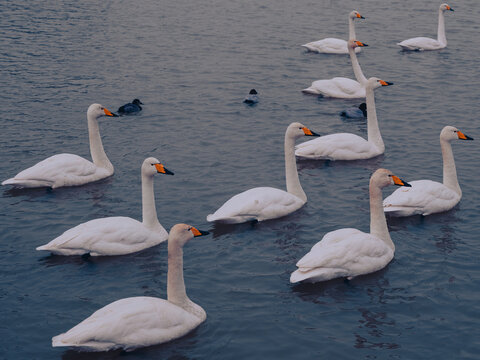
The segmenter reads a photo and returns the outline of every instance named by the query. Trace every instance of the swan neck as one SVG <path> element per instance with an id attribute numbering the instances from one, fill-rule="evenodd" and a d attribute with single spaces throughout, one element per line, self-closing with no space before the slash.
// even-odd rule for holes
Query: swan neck
<path id="1" fill-rule="evenodd" d="M 395 250 L 395 247 L 389 233 L 385 215 L 382 202 L 383 199 L 382 194 L 382 189 L 376 185 L 371 182 L 369 187 L 370 197 L 370 234 L 382 240 L 393 250 Z"/>
<path id="2" fill-rule="evenodd" d="M 438 28 L 437 35 L 437 40 L 441 43 L 446 46 L 447 45 L 447 41 L 445 32 L 444 13 L 442 10 L 439 10 Z"/>
<path id="3" fill-rule="evenodd" d="M 142 186 L 142 220 L 144 225 L 149 229 L 154 230 L 156 226 L 161 226 L 158 220 L 156 210 L 154 190 L 154 176 L 145 174 L 142 173 L 142 180 L 141 178 Z"/>
<path id="4" fill-rule="evenodd" d="M 306 203 L 307 197 L 300 183 L 298 174 L 296 161 L 295 154 L 295 139 L 289 137 L 286 133 L 285 138 L 284 148 L 285 154 L 285 164 L 286 184 L 287 192 L 291 194 L 296 196 Z"/>
<path id="5" fill-rule="evenodd" d="M 363 85 L 367 82 L 367 80 L 362 71 L 359 63 L 354 49 L 350 46 L 348 46 L 348 50 L 352 64 L 352 69 L 353 67 L 354 74 L 358 82 Z"/>
<path id="6" fill-rule="evenodd" d="M 349 16 L 349 40 L 356 40 L 356 34 L 355 29 L 354 20 L 353 18 Z"/>
<path id="7" fill-rule="evenodd" d="M 451 144 L 449 141 L 444 140 L 440 139 L 442 153 L 443 163 L 443 184 L 457 193 L 461 196 L 462 194 L 458 181 L 455 163 L 452 149 Z"/>
<path id="8" fill-rule="evenodd" d="M 368 142 L 370 142 L 377 146 L 379 150 L 383 153 L 385 149 L 384 143 L 381 135 L 378 123 L 374 95 L 374 90 L 368 86 L 366 88 L 367 119 L 367 124 Z"/>
<path id="9" fill-rule="evenodd" d="M 108 170 L 113 174 L 113 166 L 105 153 L 102 142 L 99 129 L 98 120 L 94 116 L 87 114 L 88 128 L 89 134 L 90 150 L 92 159 L 94 164 L 98 167 L 104 168 Z"/>
<path id="10" fill-rule="evenodd" d="M 183 248 L 169 238 L 168 243 L 168 263 L 167 286 L 167 300 L 171 303 L 178 306 L 198 318 L 199 322 L 206 320 L 206 312 L 198 305 L 189 299 L 186 293 L 183 271 Z"/>

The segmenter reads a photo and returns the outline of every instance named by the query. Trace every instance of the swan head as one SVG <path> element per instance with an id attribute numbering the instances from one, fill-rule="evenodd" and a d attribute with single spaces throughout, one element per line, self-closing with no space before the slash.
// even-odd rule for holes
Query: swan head
<path id="1" fill-rule="evenodd" d="M 459 130 L 455 127 L 451 126 L 445 126 L 442 130 L 440 135 L 440 139 L 443 140 L 449 141 L 461 139 L 459 140 L 473 140 L 473 138 L 466 135 Z"/>
<path id="2" fill-rule="evenodd" d="M 308 128 L 304 125 L 298 122 L 294 122 L 289 125 L 286 131 L 286 137 L 297 139 L 303 136 L 321 136 Z"/>
<path id="3" fill-rule="evenodd" d="M 394 175 L 391 171 L 386 169 L 381 168 L 376 170 L 371 177 L 370 182 L 370 186 L 374 185 L 380 188 L 383 188 L 392 185 L 411 187 L 411 185 L 405 181 Z"/>
<path id="4" fill-rule="evenodd" d="M 440 5 L 439 10 L 440 10 L 444 12 L 448 10 L 449 11 L 453 11 L 455 10 L 448 5 L 449 4 L 444 3 Z"/>
<path id="5" fill-rule="evenodd" d="M 374 77 L 372 77 L 367 80 L 367 87 L 371 87 L 369 88 L 374 89 L 384 86 L 389 86 L 394 84 L 392 82 L 388 82 L 381 79 Z"/>
<path id="6" fill-rule="evenodd" d="M 356 18 L 360 19 L 364 19 L 366 18 L 362 16 L 358 11 L 354 10 L 350 12 L 349 17 L 353 19 L 357 19 Z"/>
<path id="7" fill-rule="evenodd" d="M 201 231 L 194 227 L 186 224 L 176 224 L 171 228 L 168 239 L 169 243 L 174 243 L 179 246 L 182 247 L 190 240 L 195 237 L 197 237 L 209 234 L 209 232 L 205 231 Z"/>
<path id="8" fill-rule="evenodd" d="M 141 170 L 142 174 L 149 175 L 147 176 L 152 176 L 157 173 L 160 173 L 168 175 L 174 175 L 174 173 L 165 168 L 163 164 L 161 164 L 159 160 L 153 157 L 148 157 L 150 158 L 145 159 L 142 165 Z"/>
<path id="9" fill-rule="evenodd" d="M 138 105 L 143 105 L 143 103 L 138 99 L 134 99 L 132 102 L 133 104 Z"/>
<path id="10" fill-rule="evenodd" d="M 348 46 L 351 48 L 364 47 L 368 46 L 368 45 L 359 41 L 352 39 L 348 41 Z"/>
<path id="11" fill-rule="evenodd" d="M 92 117 L 96 119 L 102 116 L 107 116 L 115 117 L 119 116 L 111 112 L 106 108 L 103 106 L 99 104 L 91 104 L 88 109 L 87 111 L 87 115 L 88 117 Z"/>

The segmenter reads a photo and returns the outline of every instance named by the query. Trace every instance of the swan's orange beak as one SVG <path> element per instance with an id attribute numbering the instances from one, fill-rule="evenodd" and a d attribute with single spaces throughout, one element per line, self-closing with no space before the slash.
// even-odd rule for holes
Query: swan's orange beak
<path id="1" fill-rule="evenodd" d="M 190 231 L 194 234 L 194 237 L 203 236 L 203 235 L 207 235 L 210 233 L 207 231 L 203 231 L 199 230 L 194 227 L 191 227 Z"/>
<path id="2" fill-rule="evenodd" d="M 305 135 L 308 136 L 320 136 L 320 135 L 312 131 L 306 127 L 303 127 L 302 130 L 303 130 Z"/>
<path id="3" fill-rule="evenodd" d="M 392 178 L 395 185 L 410 187 L 411 187 L 411 185 L 405 181 L 402 180 L 398 177 L 394 175 L 392 175 Z"/>
<path id="4" fill-rule="evenodd" d="M 454 11 L 455 10 L 448 5 L 446 5 L 446 10 Z"/>
<path id="5" fill-rule="evenodd" d="M 382 86 L 387 86 L 392 85 L 395 83 L 389 82 L 387 82 L 383 80 L 381 80 L 379 81 Z"/>
<path id="6" fill-rule="evenodd" d="M 357 12 L 356 17 L 361 19 L 365 19 L 365 17 L 364 17 Z"/>
<path id="7" fill-rule="evenodd" d="M 369 46 L 368 45 L 359 41 L 355 41 L 354 43 L 358 46 L 363 47 Z"/>
<path id="8" fill-rule="evenodd" d="M 466 135 L 460 131 L 457 131 L 458 138 L 462 140 L 474 140 L 474 139 Z"/>
<path id="9" fill-rule="evenodd" d="M 156 168 L 158 173 L 160 173 L 170 175 L 174 175 L 174 173 L 165 168 L 163 165 L 159 163 L 160 164 L 154 164 L 154 165 Z"/>
<path id="10" fill-rule="evenodd" d="M 104 112 L 106 116 L 117 117 L 119 116 L 115 114 L 114 114 L 108 110 L 109 109 L 104 108 Z"/>

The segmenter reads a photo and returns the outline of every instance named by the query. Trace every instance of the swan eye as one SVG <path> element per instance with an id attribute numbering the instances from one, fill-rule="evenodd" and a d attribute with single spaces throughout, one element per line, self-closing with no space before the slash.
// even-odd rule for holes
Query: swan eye
<path id="1" fill-rule="evenodd" d="M 191 231 L 192 227 L 188 227 L 187 231 Z"/>

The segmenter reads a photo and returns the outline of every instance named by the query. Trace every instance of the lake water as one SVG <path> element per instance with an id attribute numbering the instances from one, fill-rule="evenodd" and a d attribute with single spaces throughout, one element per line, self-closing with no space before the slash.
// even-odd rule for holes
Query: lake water
<path id="1" fill-rule="evenodd" d="M 113 110 L 137 97 L 146 105 L 139 116 L 102 119 L 100 125 L 105 150 L 116 169 L 113 178 L 75 188 L 16 190 L 1 188 L 0 245 L 0 359 L 475 359 L 480 351 L 479 191 L 480 161 L 479 83 L 480 7 L 477 0 L 449 3 L 456 11 L 446 13 L 447 49 L 434 52 L 403 53 L 395 43 L 414 36 L 436 36 L 438 3 L 429 1 L 311 1 L 184 1 L 52 1 L 30 2 L 15 0 L 0 3 L 0 87 L 2 96 L 0 173 L 3 180 L 55 153 L 68 152 L 90 158 L 85 110 L 95 101 Z M 147 156 L 157 156 L 176 176 L 156 176 L 155 189 L 158 216 L 165 229 L 183 221 L 213 234 L 192 241 L 185 247 L 185 277 L 188 296 L 207 311 L 207 321 L 190 334 L 171 343 L 133 351 L 92 354 L 51 347 L 51 337 L 64 332 L 104 305 L 126 296 L 166 296 L 167 247 L 165 243 L 137 254 L 107 258 L 60 257 L 38 252 L 34 249 L 81 222 L 108 216 L 141 217 L 140 165 Z M 356 22 L 358 39 L 370 45 L 358 55 L 364 73 L 396 84 L 376 91 L 377 114 L 386 148 L 385 155 L 368 161 L 347 162 L 303 161 L 298 164 L 300 178 L 309 201 L 301 210 L 285 218 L 252 225 L 214 226 L 204 219 L 232 195 L 257 185 L 284 188 L 283 137 L 288 124 L 297 120 L 319 133 L 352 132 L 366 137 L 366 120 L 343 120 L 337 113 L 360 100 L 328 100 L 300 93 L 314 80 L 339 76 L 354 77 L 348 57 L 308 53 L 299 45 L 326 37 L 347 38 L 347 14 L 355 8 L 367 19 Z M 449 212 L 432 216 L 387 220 L 396 249 L 394 260 L 382 271 L 350 281 L 338 280 L 312 285 L 290 285 L 289 277 L 297 262 L 325 233 L 345 226 L 369 230 L 368 180 L 379 166 L 390 169 L 406 181 L 426 178 L 441 181 L 443 170 L 438 136 L 444 125 L 454 125 L 477 141 L 453 143 L 459 180 L 463 191 L 462 203 Z M 252 87 L 259 91 L 260 103 L 252 108 L 241 102 Z"/>

